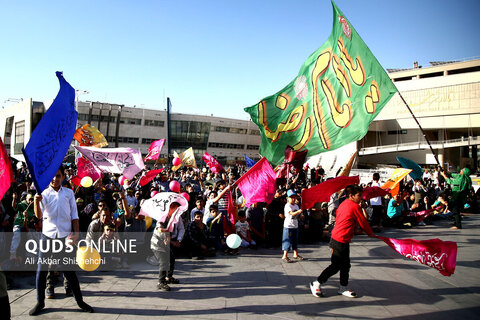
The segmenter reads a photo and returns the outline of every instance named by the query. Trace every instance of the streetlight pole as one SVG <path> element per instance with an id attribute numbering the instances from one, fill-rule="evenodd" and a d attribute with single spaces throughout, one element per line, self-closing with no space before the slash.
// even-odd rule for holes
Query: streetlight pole
<path id="1" fill-rule="evenodd" d="M 76 95 L 75 104 L 75 109 L 78 113 L 78 108 L 79 96 L 83 94 L 89 94 L 89 91 L 85 90 L 75 90 L 75 97 Z"/>

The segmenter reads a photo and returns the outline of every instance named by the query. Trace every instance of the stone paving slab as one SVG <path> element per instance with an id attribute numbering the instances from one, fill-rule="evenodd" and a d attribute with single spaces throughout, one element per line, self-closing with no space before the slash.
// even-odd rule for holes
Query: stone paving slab
<path id="1" fill-rule="evenodd" d="M 281 249 L 242 250 L 239 256 L 220 256 L 197 261 L 186 259 L 177 259 L 175 276 L 183 283 L 173 286 L 171 292 L 159 292 L 156 288 L 158 269 L 143 262 L 131 265 L 129 271 L 78 273 L 85 301 L 95 308 L 95 313 L 87 314 L 79 311 L 73 298 L 64 296 L 62 288 L 56 287 L 57 299 L 46 300 L 46 311 L 35 318 L 42 319 L 75 319 L 102 320 L 162 318 L 167 319 L 345 319 L 478 319 L 480 312 L 480 259 L 478 254 L 480 241 L 480 216 L 472 215 L 465 218 L 463 230 L 450 230 L 446 222 L 437 222 L 433 225 L 408 229 L 386 229 L 381 235 L 394 238 L 430 239 L 435 238 L 458 242 L 457 265 L 454 276 L 445 277 L 435 270 L 400 256 L 381 241 L 363 236 L 356 236 L 351 246 L 351 258 L 350 287 L 360 295 L 356 300 L 337 295 L 338 275 L 332 277 L 325 286 L 327 297 L 321 299 L 311 296 L 308 286 L 329 263 L 329 250 L 326 242 L 300 246 L 299 251 L 307 260 L 289 264 L 281 263 Z M 35 303 L 36 293 L 33 287 L 33 274 L 27 274 L 21 279 L 15 279 L 21 287 L 9 291 L 13 319 L 34 319 L 27 314 Z"/>

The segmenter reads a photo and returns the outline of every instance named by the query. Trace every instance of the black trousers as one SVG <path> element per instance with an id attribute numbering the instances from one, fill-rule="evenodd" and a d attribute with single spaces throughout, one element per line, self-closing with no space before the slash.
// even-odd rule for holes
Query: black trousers
<path id="1" fill-rule="evenodd" d="M 39 263 L 37 268 L 36 277 L 37 301 L 40 302 L 44 302 L 45 298 L 45 291 L 47 284 L 48 264 Z M 63 273 L 71 288 L 76 301 L 79 302 L 83 301 L 82 294 L 80 288 L 79 282 L 77 277 L 75 271 L 68 270 L 61 270 Z M 41 251 L 39 253 L 39 261 L 43 258 L 52 257 L 56 257 L 56 255 L 49 252 L 45 253 Z M 41 241 L 44 242 L 52 241 L 53 239 L 49 238 L 42 234 Z"/>
<path id="2" fill-rule="evenodd" d="M 347 286 L 349 278 L 349 271 L 351 267 L 350 261 L 349 250 L 349 243 L 342 243 L 335 240 L 331 239 L 330 243 L 331 253 L 332 251 L 331 259 L 331 263 L 320 275 L 317 279 L 318 282 L 322 284 L 326 282 L 330 277 L 334 275 L 340 270 L 340 286 Z"/>

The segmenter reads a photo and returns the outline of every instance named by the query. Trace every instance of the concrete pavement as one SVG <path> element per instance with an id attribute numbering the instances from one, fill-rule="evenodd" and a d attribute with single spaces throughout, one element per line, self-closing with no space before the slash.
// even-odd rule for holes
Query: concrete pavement
<path id="1" fill-rule="evenodd" d="M 447 222 L 437 222 L 433 225 L 408 229 L 387 229 L 379 235 L 395 238 L 412 238 L 420 240 L 436 238 L 458 242 L 457 266 L 454 275 L 447 277 L 441 275 L 438 271 L 402 257 L 381 241 L 363 236 L 356 236 L 351 246 L 351 260 L 350 285 L 360 296 L 354 300 L 336 294 L 338 286 L 338 274 L 330 279 L 325 286 L 326 298 L 314 298 L 307 287 L 330 262 L 328 243 L 300 246 L 299 251 L 307 260 L 289 264 L 281 263 L 281 249 L 242 250 L 239 256 L 220 256 L 197 261 L 188 259 L 177 259 L 175 275 L 182 283 L 174 286 L 169 293 L 156 290 L 158 271 L 156 267 L 143 263 L 131 265 L 129 271 L 78 273 L 85 301 L 95 308 L 95 313 L 87 314 L 79 311 L 73 298 L 66 297 L 62 288 L 56 287 L 57 298 L 46 302 L 46 310 L 35 318 L 42 319 L 84 319 L 93 320 L 157 318 L 174 319 L 374 319 L 478 319 L 480 315 L 480 260 L 479 256 L 480 234 L 480 215 L 470 215 L 463 220 L 464 230 L 450 230 Z M 21 287 L 9 291 L 13 319 L 33 319 L 27 313 L 35 305 L 34 275 L 27 275 L 21 279 L 16 279 Z"/>

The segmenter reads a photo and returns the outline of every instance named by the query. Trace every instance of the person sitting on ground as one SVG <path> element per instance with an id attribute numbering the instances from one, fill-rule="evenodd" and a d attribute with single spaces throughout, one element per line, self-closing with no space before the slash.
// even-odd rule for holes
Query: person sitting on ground
<path id="1" fill-rule="evenodd" d="M 213 254 L 208 249 L 208 231 L 207 227 L 203 222 L 203 215 L 201 211 L 197 211 L 194 216 L 194 220 L 188 224 L 185 231 L 184 244 L 189 255 L 192 259 L 197 260 L 207 256 L 211 256 Z"/>
<path id="2" fill-rule="evenodd" d="M 235 225 L 237 235 L 242 239 L 241 246 L 241 247 L 245 248 L 249 247 L 254 248 L 256 247 L 256 242 L 252 239 L 250 231 L 250 226 L 248 222 L 246 220 L 246 216 L 245 211 L 241 210 L 238 213 L 238 220 Z"/>
<path id="3" fill-rule="evenodd" d="M 207 221 L 208 232 L 209 238 L 209 247 L 213 247 L 217 250 L 220 250 L 227 254 L 230 252 L 226 246 L 224 230 L 223 225 L 223 219 L 224 219 L 223 215 L 218 212 L 218 207 L 215 205 L 210 205 L 210 211 L 211 217 Z"/>
<path id="4" fill-rule="evenodd" d="M 444 193 L 441 193 L 438 197 L 437 199 L 432 206 L 432 209 L 434 209 L 434 217 L 438 217 L 440 218 L 447 219 L 451 217 L 453 213 L 449 210 L 448 202 Z"/>

